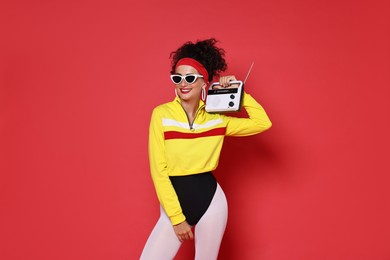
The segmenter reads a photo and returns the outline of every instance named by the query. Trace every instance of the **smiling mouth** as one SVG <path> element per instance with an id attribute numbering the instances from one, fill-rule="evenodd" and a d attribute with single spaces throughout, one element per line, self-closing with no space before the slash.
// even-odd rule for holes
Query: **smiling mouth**
<path id="1" fill-rule="evenodd" d="M 192 90 L 190 89 L 181 88 L 180 91 L 181 93 L 186 94 L 190 92 Z"/>

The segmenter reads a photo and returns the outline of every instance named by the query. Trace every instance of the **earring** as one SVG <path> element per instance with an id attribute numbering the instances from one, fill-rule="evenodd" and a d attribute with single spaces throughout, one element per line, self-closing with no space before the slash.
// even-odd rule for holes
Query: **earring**
<path id="1" fill-rule="evenodd" d="M 177 91 L 176 88 L 174 89 L 176 97 L 178 97 Z"/>
<path id="2" fill-rule="evenodd" d="M 206 92 L 204 88 L 202 88 L 201 95 L 202 102 L 203 101 L 207 100 L 206 99 Z"/>

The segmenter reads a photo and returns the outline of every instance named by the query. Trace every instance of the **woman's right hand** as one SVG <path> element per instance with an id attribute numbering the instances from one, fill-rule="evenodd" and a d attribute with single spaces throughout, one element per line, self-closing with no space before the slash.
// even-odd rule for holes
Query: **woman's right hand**
<path id="1" fill-rule="evenodd" d="M 186 222 L 188 221 L 185 221 L 173 226 L 175 233 L 177 236 L 180 242 L 183 242 L 184 240 L 193 239 L 193 233 L 191 229 L 191 226 Z"/>

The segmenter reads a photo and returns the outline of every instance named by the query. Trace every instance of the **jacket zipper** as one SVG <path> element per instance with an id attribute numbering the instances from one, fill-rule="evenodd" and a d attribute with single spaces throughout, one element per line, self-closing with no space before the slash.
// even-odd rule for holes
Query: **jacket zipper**
<path id="1" fill-rule="evenodd" d="M 191 122 L 184 108 L 180 102 L 178 101 L 177 101 L 181 106 L 187 118 L 189 124 L 189 128 L 190 130 L 194 130 L 193 127 L 193 125 L 195 121 L 199 111 L 201 111 L 199 110 L 205 106 L 203 105 L 202 105 L 199 107 L 198 108 L 195 115 L 194 120 Z"/>

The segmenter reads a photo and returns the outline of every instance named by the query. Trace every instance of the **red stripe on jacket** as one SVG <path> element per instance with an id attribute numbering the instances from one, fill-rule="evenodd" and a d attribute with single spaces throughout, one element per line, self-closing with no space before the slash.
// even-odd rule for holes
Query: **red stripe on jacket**
<path id="1" fill-rule="evenodd" d="M 220 127 L 222 128 L 217 128 L 207 131 L 199 133 L 186 133 L 175 131 L 170 131 L 164 132 L 164 138 L 165 140 L 176 139 L 191 139 L 205 137 L 216 136 L 221 135 L 225 135 L 226 129 L 226 127 Z"/>

